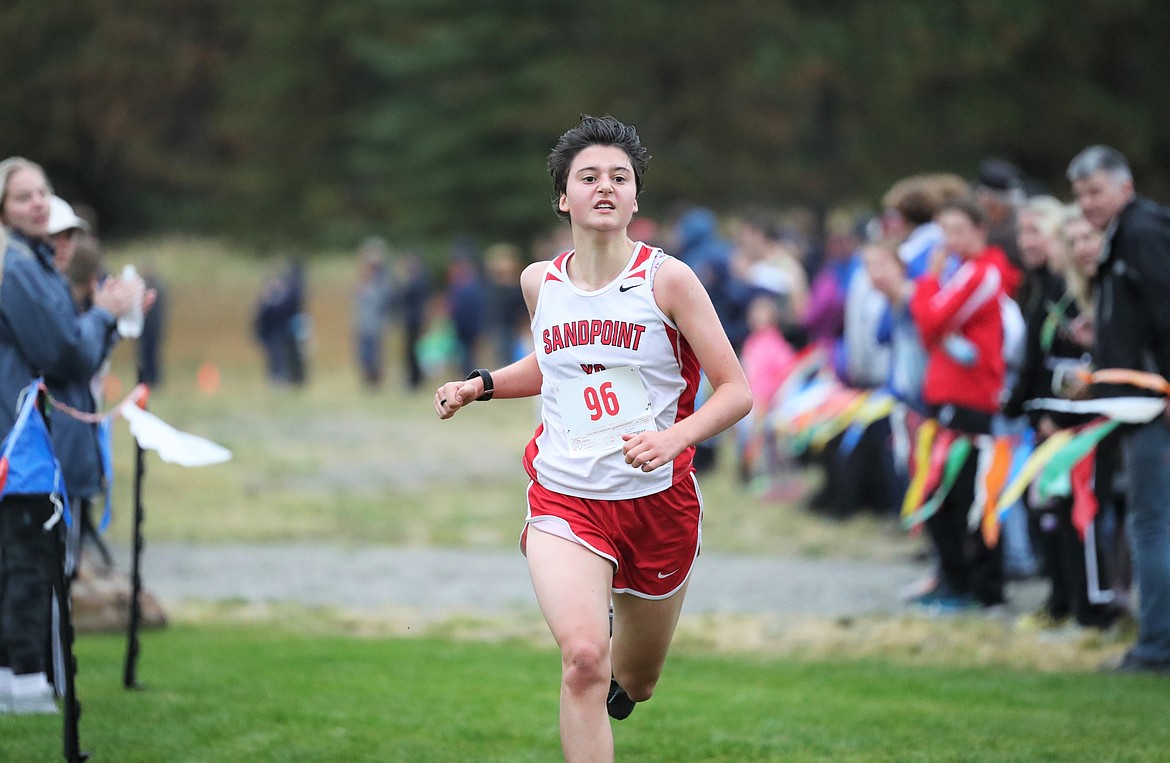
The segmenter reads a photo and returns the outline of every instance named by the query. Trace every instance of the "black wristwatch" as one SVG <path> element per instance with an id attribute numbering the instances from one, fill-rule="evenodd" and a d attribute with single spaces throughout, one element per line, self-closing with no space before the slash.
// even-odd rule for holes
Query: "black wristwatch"
<path id="1" fill-rule="evenodd" d="M 467 381 L 478 377 L 482 379 L 483 383 L 483 393 L 475 399 L 478 401 L 488 401 L 492 399 L 494 392 L 494 384 L 491 375 L 487 369 L 482 368 L 472 371 L 466 378 Z"/>

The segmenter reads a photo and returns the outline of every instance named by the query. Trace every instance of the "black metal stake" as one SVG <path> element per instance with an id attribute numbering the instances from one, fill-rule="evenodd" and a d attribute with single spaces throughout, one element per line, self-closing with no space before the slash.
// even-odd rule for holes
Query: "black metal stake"
<path id="1" fill-rule="evenodd" d="M 58 637 L 61 645 L 64 665 L 63 730 L 63 754 L 67 763 L 84 763 L 89 757 L 89 753 L 80 751 L 79 726 L 81 707 L 76 695 L 75 677 L 77 670 L 77 662 L 73 651 L 74 635 L 71 613 L 70 581 L 64 570 L 64 551 L 65 537 L 62 518 L 58 517 L 54 525 L 44 531 L 51 534 L 52 556 L 52 583 L 58 605 Z M 72 521 L 80 521 L 75 516 Z"/>
<path id="2" fill-rule="evenodd" d="M 137 661 L 140 648 L 138 633 L 141 617 L 140 597 L 142 585 L 140 564 L 144 542 L 142 527 L 144 520 L 144 510 L 142 500 L 142 486 L 145 467 L 144 451 L 135 440 L 135 466 L 133 491 L 134 513 L 133 548 L 129 610 L 128 635 L 127 651 L 124 665 L 123 684 L 126 689 L 136 689 L 141 687 L 137 680 Z"/>

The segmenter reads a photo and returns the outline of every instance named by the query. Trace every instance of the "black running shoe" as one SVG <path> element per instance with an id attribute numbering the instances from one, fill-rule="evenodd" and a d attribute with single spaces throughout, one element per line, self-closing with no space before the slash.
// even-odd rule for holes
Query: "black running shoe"
<path id="1" fill-rule="evenodd" d="M 611 678 L 611 684 L 607 699 L 607 711 L 610 716 L 616 720 L 623 720 L 631 714 L 636 704 L 614 678 Z"/>

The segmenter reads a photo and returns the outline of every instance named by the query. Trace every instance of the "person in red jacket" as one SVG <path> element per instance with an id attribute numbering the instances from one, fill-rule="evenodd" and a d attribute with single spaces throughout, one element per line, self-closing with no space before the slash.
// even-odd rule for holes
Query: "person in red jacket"
<path id="1" fill-rule="evenodd" d="M 919 280 L 909 307 L 928 353 L 922 398 L 940 425 L 968 436 L 989 434 L 1005 383 L 1004 334 L 1001 301 L 1007 298 L 1005 291 L 1006 259 L 998 248 L 988 245 L 984 215 L 975 201 L 963 198 L 946 203 L 936 217 L 945 237 L 945 246 L 933 252 L 928 270 Z M 968 514 L 974 499 L 978 455 L 974 449 L 938 511 L 925 522 L 937 552 L 941 573 L 937 587 L 919 600 L 934 610 L 953 611 L 1003 604 L 1002 551 L 985 545 L 980 530 L 968 530 Z M 961 259 L 958 269 L 943 283 L 939 280 L 949 253 Z"/>

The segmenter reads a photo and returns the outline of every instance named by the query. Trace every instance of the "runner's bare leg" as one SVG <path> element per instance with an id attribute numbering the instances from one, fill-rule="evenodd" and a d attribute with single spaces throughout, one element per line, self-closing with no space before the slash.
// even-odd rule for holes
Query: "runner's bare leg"
<path id="1" fill-rule="evenodd" d="M 667 599 L 649 600 L 625 593 L 613 596 L 614 614 L 614 628 L 612 646 L 612 666 L 614 677 L 631 699 L 641 702 L 650 698 L 662 671 L 681 611 L 689 581 Z"/>
<path id="2" fill-rule="evenodd" d="M 560 698 L 560 729 L 563 752 L 567 763 L 582 761 L 606 763 L 613 760 L 613 736 L 605 704 L 611 677 L 608 612 L 613 574 L 612 563 L 582 545 L 545 533 L 530 524 L 527 532 L 526 553 L 531 578 L 539 605 L 562 654 L 562 674 Z"/>

